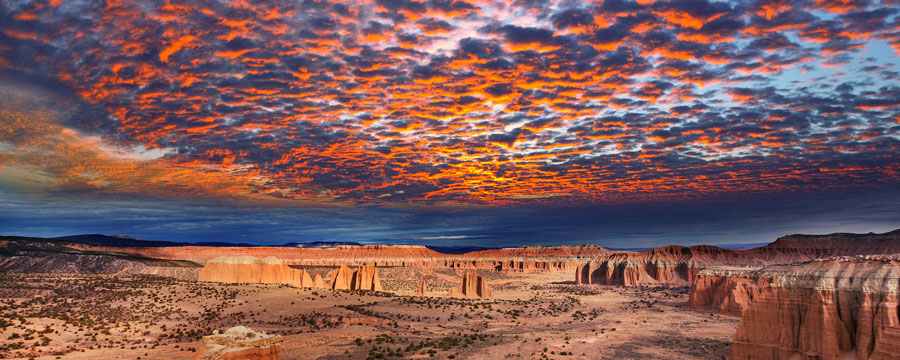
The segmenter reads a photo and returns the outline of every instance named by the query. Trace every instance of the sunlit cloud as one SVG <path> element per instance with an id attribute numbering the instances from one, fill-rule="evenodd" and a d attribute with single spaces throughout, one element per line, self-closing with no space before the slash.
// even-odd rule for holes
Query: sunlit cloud
<path id="1" fill-rule="evenodd" d="M 25 1 L 0 3 L 0 70 L 17 77 L 2 88 L 8 100 L 0 100 L 0 167 L 5 181 L 58 193 L 89 192 L 329 203 L 505 205 L 639 202 L 789 191 L 823 191 L 897 183 L 900 176 L 900 89 L 897 69 L 900 15 L 895 3 L 869 2 L 674 1 L 632 2 L 383 0 L 365 1 L 120 1 Z M 11 85 L 40 81 L 41 93 Z"/>

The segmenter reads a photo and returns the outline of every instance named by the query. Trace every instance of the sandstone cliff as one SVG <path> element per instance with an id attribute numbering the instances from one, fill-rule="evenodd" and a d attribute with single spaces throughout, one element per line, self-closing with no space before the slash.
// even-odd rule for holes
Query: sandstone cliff
<path id="1" fill-rule="evenodd" d="M 229 329 L 223 333 L 206 336 L 204 336 L 202 340 L 204 344 L 210 347 L 207 351 L 194 359 L 209 360 L 280 360 L 280 352 L 279 345 L 282 341 L 281 337 L 254 331 L 243 326 L 237 326 Z"/>
<path id="2" fill-rule="evenodd" d="M 316 274 L 313 281 L 313 288 L 325 288 L 325 284 L 321 274 Z"/>
<path id="3" fill-rule="evenodd" d="M 696 310 L 711 311 L 740 317 L 742 313 L 760 293 L 773 279 L 751 269 L 741 268 L 730 269 L 726 268 L 714 268 L 701 271 L 694 279 L 690 289 L 688 306 Z"/>
<path id="4" fill-rule="evenodd" d="M 487 283 L 487 281 L 474 270 L 469 270 L 463 277 L 459 287 L 450 289 L 448 295 L 452 297 L 474 298 L 483 299 L 491 299 L 492 297 L 491 290 Z"/>
<path id="5" fill-rule="evenodd" d="M 254 283 L 283 284 L 298 287 L 313 287 L 313 282 L 308 273 L 303 270 L 290 268 L 286 263 L 273 257 L 261 258 L 246 256 L 222 256 L 206 262 L 199 274 L 198 281 L 205 281 L 231 283 Z"/>
<path id="6" fill-rule="evenodd" d="M 382 291 L 382 288 L 377 269 L 373 266 L 361 266 L 355 271 L 354 280 L 352 285 L 352 289 L 357 290 L 361 290 Z"/>
<path id="7" fill-rule="evenodd" d="M 383 291 L 378 274 L 377 268 L 373 266 L 359 266 L 355 271 L 346 266 L 342 265 L 334 274 L 331 283 L 332 290 L 360 290 Z"/>
<path id="8" fill-rule="evenodd" d="M 331 289 L 336 290 L 351 290 L 354 277 L 353 271 L 349 267 L 342 265 L 334 274 L 331 281 Z"/>
<path id="9" fill-rule="evenodd" d="M 759 278 L 771 278 L 771 284 L 762 287 L 760 292 L 743 313 L 732 347 L 732 359 L 788 359 L 794 357 L 829 359 L 896 359 L 900 351 L 900 319 L 898 315 L 900 280 L 900 258 L 885 256 L 836 257 L 795 265 L 770 266 L 752 273 Z"/>
<path id="10" fill-rule="evenodd" d="M 710 246 L 696 246 L 690 247 L 668 246 L 642 252 L 615 252 L 597 257 L 576 267 L 575 284 L 623 285 L 628 286 L 655 285 L 690 285 L 700 271 L 708 268 L 726 266 L 759 267 L 767 265 L 808 261 L 824 257 L 900 253 L 900 229 L 884 234 L 843 234 L 817 235 L 793 235 L 782 237 L 767 246 L 745 250 L 731 250 Z"/>
<path id="11" fill-rule="evenodd" d="M 770 264 L 808 261 L 813 259 L 843 256 L 892 254 L 900 253 L 900 229 L 881 234 L 870 233 L 866 234 L 837 233 L 825 235 L 806 235 L 798 234 L 781 237 L 766 246 L 754 249 L 746 250 L 746 252 L 762 259 Z"/>
<path id="12" fill-rule="evenodd" d="M 575 280 L 577 284 L 593 284 L 634 286 L 663 284 L 668 285 L 688 285 L 701 270 L 710 266 L 732 264 L 762 264 L 761 260 L 742 257 L 740 252 L 711 246 L 696 246 L 692 247 L 672 246 L 667 246 L 643 252 L 622 252 L 612 253 L 583 264 L 577 268 Z"/>
<path id="13" fill-rule="evenodd" d="M 417 296 L 425 296 L 426 288 L 426 282 L 424 279 L 420 281 L 417 291 Z"/>
<path id="14" fill-rule="evenodd" d="M 594 245 L 562 246 L 528 246 L 478 251 L 455 255 L 440 253 L 423 246 L 403 245 L 385 245 L 339 246 L 328 248 L 254 247 L 169 246 L 157 247 L 121 247 L 72 243 L 69 247 L 83 250 L 87 249 L 111 253 L 133 254 L 160 259 L 188 260 L 202 263 L 220 256 L 276 257 L 291 265 L 318 266 L 356 266 L 361 265 L 419 267 L 442 266 L 453 268 L 524 272 L 564 271 L 573 271 L 582 261 L 610 252 L 602 247 Z"/>

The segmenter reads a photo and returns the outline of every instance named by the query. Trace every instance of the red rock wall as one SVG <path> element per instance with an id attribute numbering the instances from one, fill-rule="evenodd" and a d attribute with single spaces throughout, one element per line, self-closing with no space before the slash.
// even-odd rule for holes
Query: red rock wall
<path id="1" fill-rule="evenodd" d="M 474 298 L 483 299 L 491 299 L 492 295 L 491 290 L 487 283 L 487 281 L 474 270 L 469 270 L 463 277 L 460 286 L 456 288 L 451 288 L 448 293 L 449 296 L 454 297 Z"/>
<path id="2" fill-rule="evenodd" d="M 354 272 L 354 280 L 351 286 L 352 289 L 359 290 L 382 291 L 380 280 L 378 275 L 377 268 L 373 266 L 361 266 Z"/>
<path id="3" fill-rule="evenodd" d="M 900 256 L 867 256 L 839 257 L 796 264 L 769 266 L 753 272 L 761 277 L 769 277 L 772 283 L 764 287 L 743 313 L 732 347 L 732 359 L 788 359 L 793 357 L 827 359 L 900 359 L 900 319 L 898 315 L 900 284 Z"/>
<path id="4" fill-rule="evenodd" d="M 691 263 L 665 262 L 645 260 L 637 258 L 618 258 L 616 259 L 608 259 L 599 263 L 593 262 L 583 264 L 576 269 L 576 284 L 591 284 L 629 286 L 670 285 L 689 285 L 696 274 L 704 268 Z"/>
<path id="5" fill-rule="evenodd" d="M 744 313 L 733 342 L 731 355 L 733 359 L 788 359 L 798 354 L 808 357 L 818 356 L 822 359 L 844 359 L 848 354 L 855 355 L 857 359 L 897 359 L 900 355 L 900 320 L 898 316 L 898 295 L 871 294 L 856 292 L 770 287 L 764 289 Z"/>
<path id="6" fill-rule="evenodd" d="M 809 261 L 820 258 L 874 254 L 889 254 L 900 253 L 900 230 L 882 234 L 792 235 L 783 237 L 764 247 L 746 250 L 731 250 L 710 246 L 695 246 L 691 247 L 667 246 L 643 252 L 615 252 L 596 257 L 590 261 L 582 264 L 576 269 L 575 280 L 577 284 L 621 285 L 628 286 L 657 285 L 690 285 L 701 270 L 721 266 L 761 266 L 773 264 L 784 264 Z"/>
<path id="7" fill-rule="evenodd" d="M 279 360 L 281 359 L 279 346 L 274 345 L 269 347 L 261 348 L 255 347 L 245 348 L 238 350 L 225 352 L 217 357 L 216 360 Z"/>
<path id="8" fill-rule="evenodd" d="M 346 266 L 342 265 L 334 275 L 331 284 L 331 288 L 335 290 L 359 290 L 382 291 L 382 288 L 376 267 L 372 266 L 359 266 L 355 271 Z"/>
<path id="9" fill-rule="evenodd" d="M 284 284 L 299 287 L 311 287 L 314 283 L 306 271 L 291 268 L 286 264 L 273 258 L 263 259 L 248 257 L 226 257 L 207 262 L 199 272 L 198 281 L 205 281 L 231 283 L 253 283 Z"/>
<path id="10" fill-rule="evenodd" d="M 353 272 L 346 266 L 342 265 L 337 271 L 334 275 L 331 282 L 331 289 L 336 290 L 348 290 L 352 289 L 353 278 L 354 276 Z"/>
<path id="11" fill-rule="evenodd" d="M 715 312 L 740 317 L 742 313 L 759 294 L 773 279 L 749 275 L 734 275 L 700 272 L 694 279 L 690 289 L 688 305 L 691 309 Z"/>
<path id="12" fill-rule="evenodd" d="M 544 247 L 536 246 L 478 251 L 459 255 L 451 255 L 439 253 L 422 246 L 395 246 L 381 245 L 359 246 L 344 246 L 326 249 L 315 249 L 280 247 L 213 247 L 195 246 L 173 247 L 118 247 L 75 244 L 70 247 L 87 250 L 134 254 L 161 259 L 186 260 L 202 263 L 221 256 L 275 257 L 293 265 L 324 266 L 337 266 L 344 265 L 353 266 L 364 265 L 380 267 L 441 267 L 522 272 L 565 271 L 574 270 L 586 258 L 610 252 L 598 246 L 589 245 Z"/>

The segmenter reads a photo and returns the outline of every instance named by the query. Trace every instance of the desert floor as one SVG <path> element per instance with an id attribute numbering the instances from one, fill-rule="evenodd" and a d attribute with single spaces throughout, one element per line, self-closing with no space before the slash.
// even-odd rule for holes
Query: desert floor
<path id="1" fill-rule="evenodd" d="M 683 306 L 687 299 L 687 288 L 629 288 L 573 285 L 571 272 L 523 273 L 480 272 L 493 288 L 494 300 L 465 300 L 444 297 L 449 287 L 458 285 L 463 270 L 407 268 L 379 268 L 385 293 L 370 293 L 294 288 L 280 285 L 202 283 L 147 276 L 15 274 L 0 272 L 0 358 L 77 359 L 190 359 L 206 350 L 199 338 L 238 325 L 283 336 L 282 359 L 446 358 L 467 359 L 537 358 L 570 359 L 725 359 L 738 319 L 689 310 Z M 420 280 L 427 279 L 428 297 L 413 296 Z M 328 268 L 310 268 L 310 272 L 326 274 Z"/>

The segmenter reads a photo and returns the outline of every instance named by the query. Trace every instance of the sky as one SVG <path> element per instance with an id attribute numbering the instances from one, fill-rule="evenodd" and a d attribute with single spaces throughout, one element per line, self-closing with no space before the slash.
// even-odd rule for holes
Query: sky
<path id="1" fill-rule="evenodd" d="M 483 246 L 594 243 L 614 247 L 768 242 L 789 233 L 885 232 L 900 226 L 900 1 L 572 1 L 568 0 L 180 1 L 0 1 L 0 234 L 56 236 L 84 233 L 124 234 L 155 240 L 246 242 L 268 244 L 296 241 L 344 241 Z"/>

